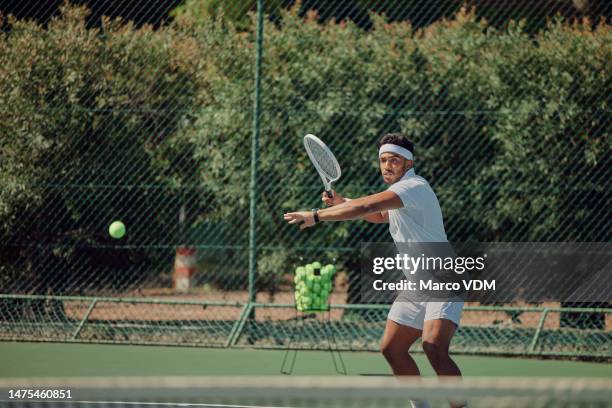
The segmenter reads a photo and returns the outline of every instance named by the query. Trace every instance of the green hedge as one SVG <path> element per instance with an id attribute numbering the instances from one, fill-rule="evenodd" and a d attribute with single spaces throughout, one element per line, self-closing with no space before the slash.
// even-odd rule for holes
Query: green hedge
<path id="1" fill-rule="evenodd" d="M 338 155 L 344 173 L 336 188 L 351 197 L 384 189 L 377 172 L 375 140 L 386 131 L 401 131 L 415 139 L 417 172 L 429 179 L 440 198 L 450 239 L 526 241 L 609 240 L 610 123 L 609 117 L 612 35 L 608 25 L 550 23 L 546 30 L 531 36 L 517 23 L 500 32 L 463 10 L 452 21 L 441 21 L 421 30 L 373 16 L 374 28 L 367 32 L 350 23 L 320 25 L 314 14 L 302 19 L 295 10 L 282 13 L 281 25 L 266 25 L 262 91 L 263 109 L 258 171 L 258 227 L 260 287 L 275 288 L 279 277 L 299 256 L 336 258 L 354 270 L 359 240 L 389 240 L 386 228 L 361 222 L 328 224 L 301 233 L 282 222 L 283 211 L 320 206 L 320 183 L 302 148 L 301 139 L 306 132 L 320 135 Z M 127 222 L 129 243 L 140 246 L 140 252 L 127 254 L 125 264 L 168 268 L 168 246 L 181 244 L 239 246 L 234 255 L 218 261 L 219 272 L 233 262 L 245 265 L 248 236 L 250 157 L 255 51 L 253 29 L 242 32 L 218 20 L 206 19 L 193 26 L 186 18 L 175 26 L 156 30 L 106 22 L 101 30 L 84 28 L 84 10 L 68 7 L 46 30 L 31 23 L 13 22 L 13 30 L 0 36 L 0 143 L 2 150 L 0 204 L 0 232 L 4 242 L 45 244 L 44 258 L 33 249 L 21 249 L 40 268 L 92 274 L 101 264 L 94 255 L 86 268 L 69 262 L 77 249 L 109 244 L 99 228 L 117 217 Z M 186 235 L 176 227 L 180 207 L 187 208 Z M 224 225 L 218 234 L 210 234 L 212 225 Z"/>

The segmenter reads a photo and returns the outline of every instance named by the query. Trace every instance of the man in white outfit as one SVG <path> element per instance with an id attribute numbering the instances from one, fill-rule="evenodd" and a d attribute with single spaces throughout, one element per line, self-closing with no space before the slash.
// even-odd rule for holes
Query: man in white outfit
<path id="1" fill-rule="evenodd" d="M 415 174 L 412 142 L 400 134 L 387 134 L 378 141 L 380 167 L 384 182 L 391 186 L 385 191 L 355 199 L 347 199 L 334 192 L 331 199 L 323 192 L 323 200 L 330 208 L 288 213 L 283 216 L 290 224 L 299 224 L 301 229 L 311 227 L 319 222 L 340 221 L 362 219 L 374 223 L 389 223 L 389 229 L 395 243 L 447 242 L 440 205 L 434 192 L 426 180 Z M 427 302 L 401 301 L 396 300 L 391 307 L 382 341 L 381 351 L 396 376 L 419 376 L 420 372 L 409 352 L 410 346 L 421 337 L 423 350 L 436 373 L 440 376 L 461 376 L 461 372 L 449 355 L 450 342 L 459 324 L 463 305 L 463 301 Z M 413 402 L 413 406 L 428 407 L 426 403 Z M 450 407 L 462 407 L 464 404 L 454 405 Z"/>

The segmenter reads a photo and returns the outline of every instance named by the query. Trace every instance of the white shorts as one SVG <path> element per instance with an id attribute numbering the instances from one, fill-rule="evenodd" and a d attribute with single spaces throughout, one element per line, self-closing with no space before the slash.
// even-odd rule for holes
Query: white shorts
<path id="1" fill-rule="evenodd" d="M 391 307 L 387 318 L 399 324 L 422 330 L 426 320 L 445 319 L 449 320 L 459 326 L 462 310 L 464 305 L 464 301 L 446 302 L 423 302 L 401 301 L 395 301 Z"/>

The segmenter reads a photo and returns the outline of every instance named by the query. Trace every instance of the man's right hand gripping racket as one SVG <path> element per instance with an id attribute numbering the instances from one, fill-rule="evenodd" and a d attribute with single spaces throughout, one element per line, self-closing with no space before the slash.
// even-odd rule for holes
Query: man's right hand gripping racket
<path id="1" fill-rule="evenodd" d="M 328 147 L 316 136 L 308 133 L 304 138 L 304 145 L 307 153 L 311 161 L 322 179 L 326 193 L 329 198 L 333 198 L 332 189 L 331 184 L 339 179 L 341 175 L 341 169 L 334 155 Z"/>

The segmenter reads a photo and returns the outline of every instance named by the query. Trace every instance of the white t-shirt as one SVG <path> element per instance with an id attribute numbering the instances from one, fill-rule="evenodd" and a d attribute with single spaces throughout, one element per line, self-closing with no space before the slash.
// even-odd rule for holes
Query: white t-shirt
<path id="1" fill-rule="evenodd" d="M 389 229 L 394 242 L 448 242 L 444 227 L 441 209 L 437 198 L 433 190 L 425 179 L 415 174 L 414 169 L 410 169 L 400 180 L 390 186 L 388 190 L 393 192 L 399 196 L 405 207 L 388 211 Z"/>

